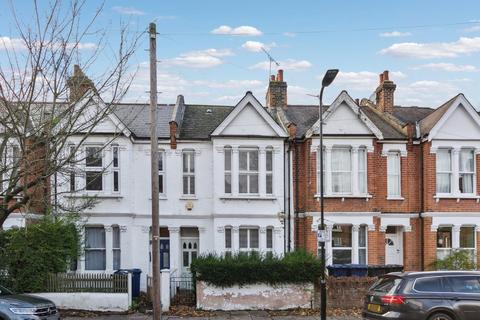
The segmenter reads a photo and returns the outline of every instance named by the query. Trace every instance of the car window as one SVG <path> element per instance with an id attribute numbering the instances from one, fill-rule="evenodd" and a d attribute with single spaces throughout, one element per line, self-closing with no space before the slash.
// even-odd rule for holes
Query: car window
<path id="1" fill-rule="evenodd" d="M 479 277 L 471 276 L 456 276 L 454 277 L 450 277 L 449 280 L 451 286 L 453 291 L 455 292 L 464 293 L 480 293 L 480 279 Z"/>
<path id="2" fill-rule="evenodd" d="M 431 277 L 427 278 L 420 278 L 415 281 L 414 288 L 416 291 L 425 292 L 447 292 L 450 290 L 446 290 L 443 285 L 442 278 L 440 277 Z"/>
<path id="3" fill-rule="evenodd" d="M 402 279 L 400 278 L 387 277 L 385 278 L 380 278 L 370 289 L 376 292 L 379 292 L 387 294 L 391 294 L 394 293 L 399 284 L 401 283 Z"/>

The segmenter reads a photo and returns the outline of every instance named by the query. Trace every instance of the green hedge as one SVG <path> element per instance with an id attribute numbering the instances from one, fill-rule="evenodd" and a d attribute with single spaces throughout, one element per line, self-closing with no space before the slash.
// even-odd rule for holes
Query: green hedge
<path id="1" fill-rule="evenodd" d="M 224 257 L 211 254 L 201 256 L 192 262 L 191 269 L 196 279 L 200 280 L 219 287 L 229 287 L 233 285 L 242 285 L 258 283 L 262 283 L 273 285 L 292 283 L 305 283 L 312 282 L 319 277 L 322 269 L 320 261 L 314 256 L 304 251 L 298 251 L 289 253 L 282 257 L 261 255 L 255 252 L 238 254 Z"/>

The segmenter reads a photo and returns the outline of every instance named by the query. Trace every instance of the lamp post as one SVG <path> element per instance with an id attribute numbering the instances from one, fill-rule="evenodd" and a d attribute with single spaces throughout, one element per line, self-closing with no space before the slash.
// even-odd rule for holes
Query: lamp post
<path id="1" fill-rule="evenodd" d="M 326 305 L 327 301 L 326 294 L 326 277 L 325 270 L 326 265 L 325 248 L 326 234 L 324 220 L 324 188 L 323 165 L 323 95 L 324 89 L 330 85 L 334 80 L 339 71 L 338 69 L 329 69 L 325 74 L 323 79 L 319 97 L 319 131 L 320 145 L 319 150 L 320 164 L 319 162 L 321 172 L 320 177 L 320 201 L 321 223 L 320 228 L 322 235 L 319 239 L 321 252 L 321 262 L 322 266 L 320 287 L 321 293 L 321 303 L 320 316 L 321 320 L 326 320 Z"/>

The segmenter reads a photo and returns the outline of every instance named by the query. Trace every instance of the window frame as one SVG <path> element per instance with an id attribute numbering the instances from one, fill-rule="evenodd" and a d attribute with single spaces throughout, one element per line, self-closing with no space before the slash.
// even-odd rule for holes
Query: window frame
<path id="1" fill-rule="evenodd" d="M 196 167 L 195 150 L 190 149 L 186 149 L 182 151 L 182 195 L 185 197 L 194 197 L 196 194 Z M 187 182 L 187 191 L 185 194 L 185 178 Z M 184 167 L 185 161 L 185 157 L 187 157 L 186 164 L 187 164 L 187 168 Z"/>
<path id="2" fill-rule="evenodd" d="M 453 226 L 446 225 L 442 225 L 437 228 L 436 245 L 436 257 L 437 259 L 441 259 L 447 256 L 452 252 L 453 248 L 453 235 L 454 237 L 453 230 Z M 441 247 L 439 247 L 439 232 L 448 233 L 449 233 L 450 237 L 449 238 L 449 246 Z"/>
<path id="3" fill-rule="evenodd" d="M 68 146 L 69 154 L 68 169 L 70 170 L 68 179 L 69 187 L 69 192 L 73 193 L 77 191 L 77 184 L 75 170 L 76 153 L 75 152 L 76 148 L 74 144 L 69 144 Z"/>
<path id="4" fill-rule="evenodd" d="M 260 249 L 260 228 L 258 227 L 248 227 L 244 226 L 246 227 L 240 227 L 239 230 L 239 251 L 244 252 L 259 251 Z M 246 229 L 247 235 L 247 246 L 243 248 L 240 239 L 242 231 L 245 231 Z M 257 234 L 257 247 L 252 247 L 252 230 L 256 230 Z"/>
<path id="5" fill-rule="evenodd" d="M 106 249 L 107 245 L 106 240 L 106 234 L 105 227 L 103 226 L 98 226 L 93 225 L 89 226 L 85 226 L 85 235 L 84 244 L 85 266 L 85 270 L 88 271 L 105 271 L 106 269 L 107 262 L 106 261 Z M 92 247 L 87 247 L 87 229 L 103 229 L 103 240 L 104 246 L 102 247 L 98 247 L 90 248 Z M 103 269 L 94 269 L 88 268 L 87 270 L 87 262 L 88 252 L 103 252 L 103 263 L 104 261 Z"/>
<path id="6" fill-rule="evenodd" d="M 118 225 L 114 225 L 113 227 L 112 225 L 112 268 L 113 270 L 117 270 L 121 269 L 121 231 L 119 226 Z M 115 245 L 117 245 L 116 241 L 116 237 L 115 233 L 117 233 L 118 240 L 118 246 Z M 118 264 L 116 269 L 116 267 L 116 258 L 118 258 Z M 117 253 L 118 257 L 115 257 Z"/>
<path id="7" fill-rule="evenodd" d="M 353 238 L 353 225 L 345 224 L 334 224 L 332 230 L 331 244 L 332 254 L 332 264 L 336 264 L 334 260 L 335 259 L 334 255 L 334 251 L 349 251 L 350 253 L 350 264 L 353 263 L 353 249 L 354 251 L 353 243 L 354 245 Z M 349 242 L 350 240 L 350 245 L 349 247 L 339 246 L 335 246 L 334 243 L 334 238 L 333 233 L 335 229 L 336 226 L 345 227 L 349 228 L 350 230 L 350 237 Z M 344 232 L 343 229 L 342 232 Z"/>
<path id="8" fill-rule="evenodd" d="M 436 175 L 435 173 L 436 181 L 436 194 L 443 195 L 448 195 L 453 194 L 454 190 L 453 189 L 453 150 L 450 148 L 439 148 L 436 153 Z M 446 152 L 449 157 L 450 170 L 449 171 L 439 170 L 439 154 L 445 153 L 443 152 Z M 438 180 L 439 175 L 446 175 L 448 174 L 449 176 L 449 192 L 439 192 L 439 178 Z"/>
<path id="9" fill-rule="evenodd" d="M 272 147 L 267 147 L 265 151 L 265 193 L 268 195 L 273 195 L 274 193 L 274 182 L 273 178 L 274 178 L 273 174 L 274 168 L 274 151 Z M 270 158 L 270 170 L 269 167 L 269 156 Z M 270 180 L 269 182 L 269 178 L 270 176 Z"/>
<path id="10" fill-rule="evenodd" d="M 260 155 L 259 148 L 251 147 L 240 147 L 238 152 L 239 156 L 238 169 L 238 193 L 242 195 L 259 195 L 260 191 Z M 256 170 L 251 170 L 250 160 L 251 154 L 256 153 L 257 162 L 256 163 Z M 247 166 L 245 170 L 241 168 L 241 157 L 244 152 L 247 154 L 246 163 Z M 246 192 L 242 192 L 241 183 L 241 177 L 246 175 L 246 180 L 247 184 L 246 187 Z M 252 192 L 252 185 L 251 180 L 253 176 L 257 178 L 256 188 L 257 192 Z"/>
<path id="11" fill-rule="evenodd" d="M 265 229 L 265 235 L 266 239 L 265 246 L 266 246 L 265 251 L 268 253 L 272 253 L 274 250 L 274 227 L 270 226 Z M 269 243 L 270 241 L 270 245 Z"/>
<path id="12" fill-rule="evenodd" d="M 458 163 L 458 192 L 462 195 L 475 195 L 476 193 L 476 160 L 475 149 L 473 148 L 461 148 L 459 152 Z M 462 167 L 461 159 L 462 161 L 462 152 L 464 152 L 467 151 L 471 153 L 473 160 L 473 166 L 472 171 L 468 171 L 462 170 L 461 165 Z M 463 193 L 461 184 L 462 185 L 461 181 L 465 175 L 471 176 L 472 184 L 472 192 L 464 192 Z"/>
<path id="13" fill-rule="evenodd" d="M 232 162 L 233 154 L 233 148 L 230 146 L 225 146 L 224 149 L 224 194 L 229 194 L 230 196 L 233 192 L 232 177 L 232 170 L 233 160 Z M 229 189 L 231 190 L 227 190 L 227 177 L 229 177 Z M 229 161 L 227 162 L 227 152 L 229 155 Z M 229 167 L 227 170 L 227 163 Z"/>
<path id="14" fill-rule="evenodd" d="M 233 250 L 233 228 L 230 226 L 225 226 L 224 229 L 224 247 L 225 255 L 231 255 Z M 229 245 L 227 245 L 227 244 L 229 240 Z M 227 235 L 228 233 L 228 237 Z"/>
<path id="15" fill-rule="evenodd" d="M 332 195 L 339 195 L 337 196 L 346 195 L 351 195 L 354 193 L 353 186 L 353 170 L 352 147 L 348 146 L 333 146 L 331 153 L 331 163 L 330 167 L 331 183 L 331 189 Z M 348 154 L 349 164 L 350 170 L 334 170 L 333 161 L 335 151 L 339 151 L 340 150 L 348 150 Z M 349 191 L 344 192 L 342 191 L 338 192 L 334 191 L 334 174 L 349 174 Z M 325 160 L 324 163 L 325 166 Z"/>
<path id="16" fill-rule="evenodd" d="M 96 144 L 88 145 L 84 146 L 85 157 L 84 161 L 85 181 L 85 191 L 88 192 L 99 193 L 105 191 L 104 170 L 105 161 L 104 156 L 104 149 L 102 145 Z M 100 166 L 94 166 L 88 165 L 88 148 L 97 148 L 100 150 L 96 153 L 100 153 L 100 157 L 102 162 Z M 97 173 L 98 177 L 94 179 L 100 178 L 101 182 L 101 189 L 89 189 L 89 185 L 87 182 L 87 176 L 89 172 L 92 173 Z"/>
<path id="17" fill-rule="evenodd" d="M 358 187 L 357 185 L 358 190 L 357 190 L 359 194 L 368 194 L 368 153 L 366 148 L 364 147 L 360 147 L 357 152 L 358 158 L 357 171 Z M 363 180 L 365 190 L 361 190 L 360 185 L 362 180 Z M 365 159 L 364 160 L 364 165 L 361 171 L 361 165 L 360 167 L 361 162 L 361 158 Z"/>
<path id="18" fill-rule="evenodd" d="M 159 186 L 159 195 L 164 196 L 166 196 L 166 167 L 166 154 L 165 150 L 159 150 L 158 153 L 158 166 Z M 183 189 L 183 183 L 182 185 L 182 191 Z M 183 166 L 183 161 L 182 164 Z"/>
<path id="19" fill-rule="evenodd" d="M 121 164 L 120 155 L 120 149 L 119 145 L 113 143 L 112 148 L 112 192 L 115 193 L 120 193 L 121 191 L 121 186 L 120 167 L 120 162 Z"/>
<path id="20" fill-rule="evenodd" d="M 365 263 L 363 264 L 368 264 L 368 226 L 363 224 L 364 225 L 359 225 L 358 232 L 358 246 L 357 251 L 358 259 L 358 263 L 361 264 L 360 258 L 361 254 L 360 255 L 361 250 L 365 250 Z M 361 229 L 364 229 L 364 240 L 365 246 L 361 246 Z M 353 236 L 353 229 L 352 231 L 352 238 Z M 352 248 L 353 246 L 353 240 L 352 242 Z"/>
<path id="21" fill-rule="evenodd" d="M 389 151 L 387 155 L 387 197 L 392 198 L 402 198 L 402 193 L 401 186 L 402 188 L 401 177 L 401 153 L 398 151 Z M 398 189 L 398 193 L 393 193 L 390 187 L 390 181 L 394 178 L 396 179 L 395 184 Z M 390 165 L 391 158 L 395 161 L 398 172 L 392 172 L 392 169 Z"/>

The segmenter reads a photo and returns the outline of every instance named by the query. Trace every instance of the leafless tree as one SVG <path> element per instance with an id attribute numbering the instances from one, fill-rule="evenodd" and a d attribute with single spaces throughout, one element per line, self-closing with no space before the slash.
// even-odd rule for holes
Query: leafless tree
<path id="1" fill-rule="evenodd" d="M 84 141 L 93 134 L 94 130 L 112 111 L 112 106 L 119 102 L 128 90 L 134 73 L 130 69 L 129 61 L 136 49 L 141 33 L 129 31 L 124 23 L 115 31 L 102 26 L 104 20 L 100 19 L 103 9 L 103 3 L 93 12 L 85 12 L 86 0 L 56 0 L 41 2 L 32 0 L 32 17 L 25 19 L 26 14 L 17 12 L 16 1 L 10 1 L 12 24 L 15 35 L 11 37 L 0 37 L 0 196 L 0 228 L 12 212 L 30 212 L 41 213 L 49 210 L 58 211 L 56 180 L 60 176 L 72 175 L 76 163 L 83 161 L 80 150 Z M 91 198 L 73 206 L 92 206 Z M 71 137 L 80 137 L 80 143 L 70 146 Z M 93 77 L 87 77 L 90 72 Z"/>

